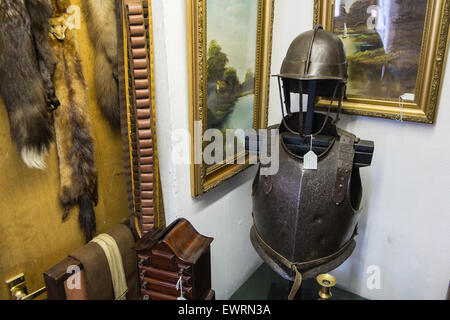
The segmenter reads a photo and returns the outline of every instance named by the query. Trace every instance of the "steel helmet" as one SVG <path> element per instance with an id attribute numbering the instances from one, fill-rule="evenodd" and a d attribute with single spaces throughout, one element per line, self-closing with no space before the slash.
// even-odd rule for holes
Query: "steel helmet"
<path id="1" fill-rule="evenodd" d="M 344 46 L 340 38 L 334 33 L 324 30 L 322 26 L 318 25 L 314 30 L 306 31 L 295 38 L 291 44 L 284 59 L 279 76 L 283 78 L 287 78 L 299 80 L 336 80 L 347 81 L 347 64 Z"/>

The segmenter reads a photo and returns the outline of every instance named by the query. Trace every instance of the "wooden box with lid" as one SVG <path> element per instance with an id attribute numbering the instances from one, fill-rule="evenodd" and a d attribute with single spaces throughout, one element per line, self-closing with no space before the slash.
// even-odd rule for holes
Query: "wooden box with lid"
<path id="1" fill-rule="evenodd" d="M 211 300 L 216 297 L 211 287 L 210 245 L 213 239 L 199 234 L 191 224 L 185 219 L 178 219 L 165 229 L 155 229 L 148 233 L 136 243 L 135 247 L 138 257 L 141 299 L 146 300 L 175 300 L 181 297 L 190 300 Z"/>

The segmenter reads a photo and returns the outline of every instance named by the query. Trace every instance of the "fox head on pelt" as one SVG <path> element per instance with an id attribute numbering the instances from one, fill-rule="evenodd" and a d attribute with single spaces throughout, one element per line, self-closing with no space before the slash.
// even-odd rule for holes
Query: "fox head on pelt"
<path id="1" fill-rule="evenodd" d="M 65 13 L 61 15 L 50 19 L 49 18 L 50 30 L 50 35 L 57 39 L 57 40 L 62 41 L 65 39 L 67 30 L 69 25 L 69 19 L 71 16 L 71 14 Z"/>

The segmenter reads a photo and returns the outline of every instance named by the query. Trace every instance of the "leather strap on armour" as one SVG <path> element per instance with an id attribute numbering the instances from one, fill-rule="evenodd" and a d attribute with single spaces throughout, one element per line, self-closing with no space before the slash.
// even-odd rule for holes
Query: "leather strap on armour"
<path id="1" fill-rule="evenodd" d="M 348 187 L 348 183 L 351 176 L 352 171 L 355 152 L 354 146 L 355 140 L 355 136 L 348 134 L 343 130 L 339 130 L 340 138 L 339 145 L 337 153 L 337 169 L 335 183 L 332 194 L 332 200 L 336 205 L 340 205 L 345 199 Z"/>
<path id="2" fill-rule="evenodd" d="M 308 268 L 308 266 L 318 265 L 323 264 L 327 262 L 332 260 L 344 252 L 347 248 L 352 242 L 353 238 L 357 235 L 357 229 L 356 227 L 352 236 L 339 250 L 332 254 L 328 256 L 313 260 L 304 262 L 292 262 L 287 259 L 271 247 L 262 239 L 257 230 L 254 223 L 252 227 L 256 236 L 256 237 L 265 250 L 279 262 L 291 270 L 295 272 L 295 277 L 293 285 L 288 296 L 288 300 L 293 300 L 296 294 L 301 286 L 303 278 L 301 273 L 299 270 Z"/>

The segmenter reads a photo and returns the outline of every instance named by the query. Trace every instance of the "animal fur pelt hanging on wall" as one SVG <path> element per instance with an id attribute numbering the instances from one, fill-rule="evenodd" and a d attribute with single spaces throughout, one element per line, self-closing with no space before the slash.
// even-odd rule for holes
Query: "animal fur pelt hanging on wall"
<path id="1" fill-rule="evenodd" d="M 90 130 L 90 125 L 87 114 L 88 110 L 86 88 L 82 72 L 80 60 L 76 49 L 73 32 L 68 29 L 68 19 L 70 15 L 65 13 L 66 1 L 62 0 L 53 0 L 55 11 L 55 17 L 50 20 L 50 44 L 57 56 L 58 60 L 53 78 L 57 95 L 61 103 L 60 107 L 54 112 L 54 123 L 60 175 L 60 189 L 59 198 L 64 210 L 63 221 L 67 216 L 69 209 L 75 205 L 79 205 L 79 224 L 84 233 L 86 242 L 92 238 L 96 228 L 94 206 L 97 202 L 97 175 L 94 160 L 94 148 Z"/>
<path id="2" fill-rule="evenodd" d="M 27 166 L 41 169 L 45 168 L 44 158 L 53 139 L 51 124 L 51 120 L 47 111 L 56 108 L 59 104 L 55 94 L 51 78 L 56 62 L 55 58 L 49 49 L 48 38 L 48 20 L 52 14 L 52 8 L 49 0 L 0 0 L 0 95 L 5 105 L 8 115 L 10 125 L 11 139 L 15 143 L 22 158 Z"/>
<path id="3" fill-rule="evenodd" d="M 50 48 L 48 39 L 49 29 L 49 20 L 53 15 L 53 11 L 50 0 L 24 0 L 31 19 L 31 28 L 39 64 L 39 68 L 46 93 L 46 101 L 50 112 L 60 105 L 59 101 L 55 94 L 55 90 L 52 79 L 57 60 Z"/>
<path id="4" fill-rule="evenodd" d="M 95 48 L 95 86 L 98 104 L 101 110 L 112 126 L 115 130 L 120 130 L 120 113 L 118 93 L 118 52 L 117 39 L 116 0 L 82 0 L 84 16 L 85 15 L 90 38 Z"/>

